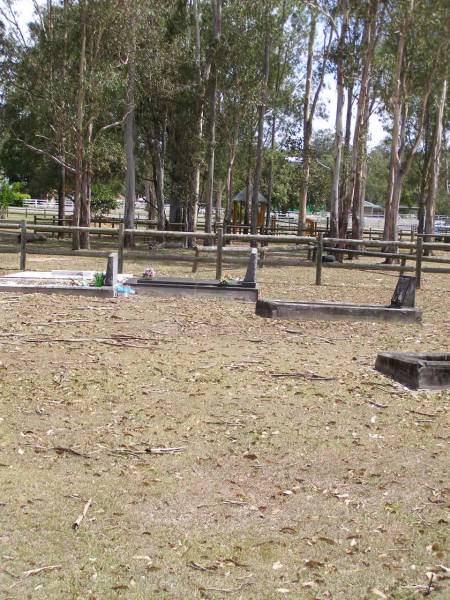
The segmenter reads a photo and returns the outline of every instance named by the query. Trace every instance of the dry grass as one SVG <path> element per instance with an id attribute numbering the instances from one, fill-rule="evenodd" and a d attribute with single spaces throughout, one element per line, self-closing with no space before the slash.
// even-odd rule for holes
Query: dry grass
<path id="1" fill-rule="evenodd" d="M 141 298 L 102 300 L 48 296 L 22 296 L 14 303 L 11 295 L 0 294 L 0 451 L 2 546 L 1 592 L 5 598 L 62 599 L 172 599 L 219 598 L 266 599 L 288 597 L 311 600 L 412 599 L 422 590 L 437 598 L 448 597 L 448 581 L 444 580 L 449 536 L 448 393 L 412 393 L 372 371 L 376 353 L 382 350 L 449 351 L 449 276 L 426 275 L 417 302 L 424 311 L 424 325 L 271 321 L 255 317 L 252 304 L 211 299 Z M 262 296 L 387 303 L 396 279 L 385 274 L 324 270 L 324 286 L 316 289 L 311 268 L 262 269 Z M 103 260 L 31 257 L 28 268 L 44 269 L 76 267 L 101 268 Z M 270 374 L 293 370 L 337 377 L 332 381 L 274 378 Z M 74 342 L 51 340 L 73 338 L 108 338 L 113 334 L 133 337 L 129 347 L 96 341 Z M 154 447 L 184 447 L 181 452 L 158 456 L 144 451 Z M 181 274 L 188 266 L 155 265 L 159 274 Z M 71 527 L 90 497 L 93 502 L 77 532 Z M 0 255 L 2 266 L 12 268 L 18 257 Z M 129 271 L 142 272 L 143 263 L 125 265 Z M 45 565 L 59 568 L 26 574 Z M 199 276 L 211 276 L 212 271 L 201 266 Z"/>

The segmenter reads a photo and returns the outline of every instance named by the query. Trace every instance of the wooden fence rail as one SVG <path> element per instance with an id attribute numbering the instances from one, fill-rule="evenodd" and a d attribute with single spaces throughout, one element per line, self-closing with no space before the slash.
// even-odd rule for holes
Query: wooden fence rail
<path id="1" fill-rule="evenodd" d="M 217 223 L 216 231 L 212 233 L 200 231 L 190 232 L 147 229 L 125 229 L 121 222 L 118 229 L 107 228 L 64 226 L 44 224 L 28 224 L 24 221 L 0 221 L 0 229 L 7 235 L 17 235 L 20 251 L 20 269 L 25 271 L 27 253 L 72 256 L 104 257 L 108 255 L 108 251 L 96 250 L 71 250 L 67 248 L 50 248 L 36 247 L 27 249 L 27 235 L 31 232 L 71 233 L 80 232 L 117 238 L 119 272 L 123 272 L 124 257 L 154 258 L 160 260 L 170 260 L 191 261 L 189 257 L 178 255 L 159 255 L 153 252 L 134 251 L 125 249 L 126 237 L 193 240 L 207 241 L 214 245 L 215 256 L 202 258 L 196 257 L 197 262 L 216 262 L 216 278 L 221 280 L 224 260 L 233 263 L 239 262 L 238 257 L 228 257 L 225 251 L 227 242 L 239 242 L 252 245 L 283 244 L 293 245 L 295 250 L 306 247 L 314 250 L 314 260 L 316 277 L 315 281 L 317 285 L 322 285 L 322 267 L 333 268 L 403 272 L 415 272 L 418 289 L 421 284 L 422 272 L 450 274 L 450 268 L 433 267 L 422 266 L 426 263 L 450 264 L 450 257 L 436 257 L 424 255 L 425 251 L 437 250 L 450 253 L 450 244 L 438 242 L 425 242 L 426 236 L 418 236 L 415 241 L 359 239 L 326 238 L 321 230 L 314 236 L 225 233 L 222 223 Z M 396 264 L 363 263 L 323 262 L 323 252 L 334 254 L 347 254 L 353 256 L 367 256 L 384 258 Z M 0 254 L 14 251 L 11 247 L 0 246 Z M 405 261 L 415 261 L 415 266 L 407 266 Z M 279 261 L 274 264 L 280 265 L 284 263 Z M 401 252 L 402 248 L 409 252 Z"/>

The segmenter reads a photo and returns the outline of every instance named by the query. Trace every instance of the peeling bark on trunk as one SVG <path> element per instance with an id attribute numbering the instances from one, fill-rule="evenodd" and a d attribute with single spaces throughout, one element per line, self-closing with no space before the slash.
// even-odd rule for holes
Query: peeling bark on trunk
<path id="1" fill-rule="evenodd" d="M 352 238 L 361 240 L 363 228 L 363 209 L 361 195 L 361 176 L 363 168 L 368 122 L 367 116 L 368 112 L 370 77 L 376 42 L 376 22 L 379 0 L 371 0 L 365 20 L 363 36 L 363 58 L 360 87 L 358 99 L 352 150 L 351 169 L 349 184 L 347 188 L 345 204 L 352 207 Z"/>
<path id="2" fill-rule="evenodd" d="M 59 181 L 58 198 L 58 225 L 60 226 L 64 225 L 65 213 L 65 206 L 66 184 L 66 170 L 64 166 L 61 166 L 60 169 Z M 58 238 L 61 238 L 61 233 L 58 233 Z"/>
<path id="3" fill-rule="evenodd" d="M 135 12 L 134 1 L 131 0 L 128 9 L 129 13 L 130 35 L 130 43 L 128 55 L 128 64 L 125 111 L 124 143 L 125 147 L 126 163 L 126 187 L 124 213 L 124 223 L 125 229 L 134 229 L 135 225 L 136 178 L 135 141 L 135 91 L 136 69 L 135 58 L 136 60 L 136 16 Z M 132 234 L 125 235 L 125 246 L 129 248 L 134 247 L 134 240 Z"/>
<path id="4" fill-rule="evenodd" d="M 155 132 L 153 138 L 154 159 L 155 183 L 157 203 L 157 226 L 158 230 L 166 230 L 165 199 L 165 161 L 166 139 L 166 120 L 164 120 L 160 132 L 155 125 Z"/>
<path id="5" fill-rule="evenodd" d="M 347 98 L 346 121 L 343 155 L 342 159 L 343 163 L 342 175 L 339 187 L 340 208 L 339 221 L 339 237 L 346 238 L 348 227 L 350 205 L 346 197 L 345 190 L 347 189 L 349 176 L 350 146 L 352 119 L 353 93 L 354 87 L 354 81 L 351 81 L 347 89 Z"/>
<path id="6" fill-rule="evenodd" d="M 225 214 L 225 224 L 231 224 L 233 201 L 233 180 L 234 164 L 236 155 L 236 151 L 238 142 L 239 130 L 239 123 L 238 123 L 235 130 L 232 142 L 230 146 L 229 153 L 227 168 L 227 177 L 226 184 L 227 200 Z"/>
<path id="7" fill-rule="evenodd" d="M 199 13 L 198 0 L 193 0 L 192 8 L 193 9 L 195 48 L 195 59 L 197 71 L 198 100 L 197 103 L 197 136 L 199 147 L 203 138 L 204 108 L 204 92 L 205 82 L 209 77 L 209 69 L 208 67 L 204 77 L 202 73 L 201 59 L 200 13 Z M 187 224 L 189 232 L 197 230 L 197 218 L 200 195 L 201 169 L 201 164 L 198 159 L 194 169 L 193 186 L 193 197 L 188 205 Z M 195 239 L 188 239 L 188 246 L 193 246 L 195 243 Z"/>
<path id="8" fill-rule="evenodd" d="M 441 149 L 442 145 L 443 119 L 447 93 L 447 80 L 444 80 L 438 105 L 432 143 L 430 162 L 430 176 L 425 205 L 425 234 L 432 234 L 434 230 L 434 223 L 436 200 L 439 182 Z M 431 241 L 431 238 L 427 238 L 427 241 Z"/>
<path id="9" fill-rule="evenodd" d="M 86 64 L 86 6 L 84 0 L 80 4 L 80 22 L 81 28 L 79 72 L 78 81 L 77 106 L 76 115 L 76 146 L 75 169 L 74 206 L 72 221 L 73 226 L 79 226 L 80 222 L 82 181 L 83 173 L 84 144 L 83 135 L 83 129 L 85 106 L 85 86 Z M 80 237 L 78 232 L 74 232 L 72 239 L 72 248 L 77 251 L 80 247 Z"/>
<path id="10" fill-rule="evenodd" d="M 311 91 L 312 85 L 313 63 L 314 46 L 316 34 L 317 15 L 315 11 L 311 11 L 311 19 L 308 43 L 308 49 L 306 75 L 305 92 L 303 106 L 303 134 L 302 171 L 300 187 L 298 226 L 299 233 L 305 233 L 302 231 L 306 226 L 307 196 L 310 173 L 310 145 L 312 130 L 312 122 L 310 118 L 311 104 Z"/>
<path id="11" fill-rule="evenodd" d="M 267 233 L 270 227 L 271 221 L 272 202 L 273 192 L 273 156 L 275 145 L 276 121 L 276 115 L 275 110 L 272 117 L 271 130 L 271 154 L 269 164 L 269 180 L 268 189 L 267 206 L 265 222 L 265 232 Z"/>
<path id="12" fill-rule="evenodd" d="M 250 141 L 248 152 L 247 165 L 246 192 L 245 202 L 244 209 L 244 225 L 248 226 L 250 222 L 251 210 L 251 200 L 253 193 L 253 145 Z"/>
<path id="13" fill-rule="evenodd" d="M 217 86 L 218 82 L 217 73 L 217 55 L 221 34 L 221 18 L 222 4 L 221 0 L 211 0 L 213 24 L 213 54 L 211 66 L 210 112 L 210 124 L 209 133 L 208 156 L 207 187 L 205 217 L 205 232 L 212 232 L 212 213 L 214 184 L 215 157 L 216 137 L 217 94 Z M 205 245 L 211 244 L 210 240 L 205 240 Z"/>
<path id="14" fill-rule="evenodd" d="M 85 148 L 85 157 L 83 163 L 83 174 L 81 196 L 80 225 L 84 227 L 90 227 L 91 221 L 91 190 L 92 170 L 91 155 L 92 151 L 91 144 L 92 146 L 93 123 L 91 119 L 88 126 L 88 129 Z M 82 232 L 80 234 L 80 249 L 90 249 L 89 234 Z"/>
<path id="15" fill-rule="evenodd" d="M 339 216 L 340 212 L 339 205 L 339 189 L 343 147 L 343 125 L 342 121 L 344 104 L 344 60 L 346 36 L 348 27 L 349 9 L 348 0 L 342 0 L 341 6 L 342 14 L 342 23 L 337 52 L 337 102 L 335 126 L 334 156 L 333 175 L 330 203 L 330 237 L 339 237 Z"/>

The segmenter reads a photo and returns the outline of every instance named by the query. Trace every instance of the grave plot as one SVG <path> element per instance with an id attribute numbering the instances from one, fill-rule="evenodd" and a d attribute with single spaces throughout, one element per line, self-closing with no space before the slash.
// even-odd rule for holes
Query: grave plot
<path id="1" fill-rule="evenodd" d="M 311 302 L 276 300 L 258 300 L 256 307 L 256 314 L 262 317 L 268 318 L 294 320 L 350 320 L 357 321 L 361 320 L 416 323 L 422 321 L 422 312 L 415 308 L 415 278 L 408 276 L 400 276 L 389 307 L 366 304 L 356 304 L 332 302 Z"/>
<path id="2" fill-rule="evenodd" d="M 246 273 L 243 278 L 203 279 L 168 277 L 141 276 L 135 277 L 132 273 L 118 274 L 118 258 L 116 253 L 109 254 L 106 271 L 70 270 L 36 271 L 22 271 L 0 277 L 0 291 L 19 293 L 23 294 L 32 293 L 82 295 L 95 296 L 114 296 L 118 293 L 136 293 L 140 295 L 159 296 L 210 296 L 253 301 L 258 300 L 258 289 L 256 281 L 256 276 L 258 259 L 257 250 L 253 249 L 250 255 Z"/>
<path id="3" fill-rule="evenodd" d="M 384 352 L 378 354 L 375 366 L 375 369 L 385 375 L 412 389 L 417 390 L 427 389 L 432 390 L 441 390 L 450 389 L 450 354 L 424 353 L 388 353 Z"/>
<path id="4" fill-rule="evenodd" d="M 96 271 L 62 271 L 56 270 L 54 271 L 27 271 L 10 274 L 0 277 L 0 292 L 12 292 L 18 294 L 31 294 L 35 293 L 52 294 L 56 293 L 61 294 L 76 295 L 99 296 L 114 296 L 114 287 L 103 285 L 99 287 L 95 286 Z"/>
<path id="5" fill-rule="evenodd" d="M 133 288 L 137 294 L 160 296 L 178 295 L 185 296 L 214 296 L 253 301 L 258 300 L 258 289 L 256 281 L 256 276 L 258 260 L 257 248 L 253 248 L 250 255 L 246 273 L 243 279 L 237 279 L 225 278 L 221 280 L 213 279 L 202 280 L 196 279 L 167 277 L 163 278 L 145 277 L 131 278 L 127 279 L 126 284 Z"/>
<path id="6" fill-rule="evenodd" d="M 117 254 L 111 252 L 107 261 L 106 272 L 98 272 L 90 270 L 64 270 L 42 271 L 22 271 L 0 277 L 0 291 L 25 294 L 30 293 L 58 294 L 100 296 L 116 296 L 117 287 L 131 276 L 127 274 L 118 275 L 118 265 Z"/>

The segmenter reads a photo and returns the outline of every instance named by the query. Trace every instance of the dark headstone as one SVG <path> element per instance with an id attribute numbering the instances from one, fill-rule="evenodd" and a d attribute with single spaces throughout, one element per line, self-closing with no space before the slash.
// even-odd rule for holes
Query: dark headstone
<path id="1" fill-rule="evenodd" d="M 105 286 L 114 287 L 117 285 L 118 265 L 118 257 L 117 253 L 112 253 L 108 256 L 105 280 L 104 284 Z"/>
<path id="2" fill-rule="evenodd" d="M 393 295 L 391 301 L 389 308 L 411 308 L 415 306 L 416 278 L 412 276 L 400 275 Z"/>
<path id="3" fill-rule="evenodd" d="M 258 253 L 257 248 L 252 248 L 251 251 L 248 264 L 246 273 L 243 282 L 249 284 L 256 284 L 256 277 L 258 257 Z"/>

